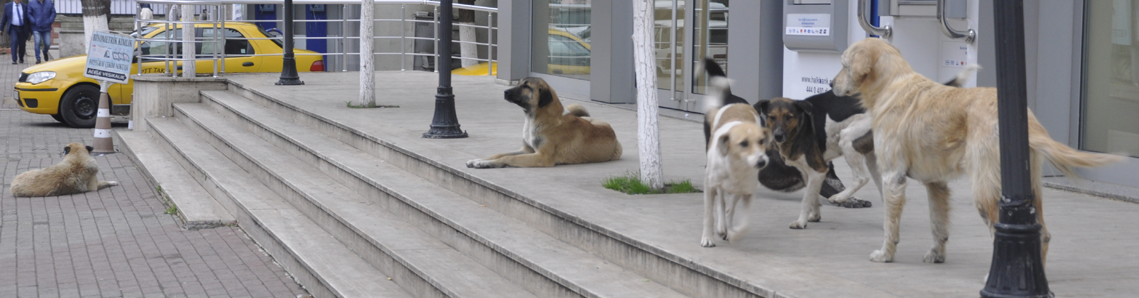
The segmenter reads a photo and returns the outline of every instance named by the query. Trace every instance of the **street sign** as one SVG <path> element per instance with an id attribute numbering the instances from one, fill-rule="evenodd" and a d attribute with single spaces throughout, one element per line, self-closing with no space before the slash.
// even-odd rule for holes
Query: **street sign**
<path id="1" fill-rule="evenodd" d="M 127 84 L 134 53 L 134 40 L 129 36 L 97 31 L 92 35 L 84 72 L 84 76 L 96 80 Z"/>

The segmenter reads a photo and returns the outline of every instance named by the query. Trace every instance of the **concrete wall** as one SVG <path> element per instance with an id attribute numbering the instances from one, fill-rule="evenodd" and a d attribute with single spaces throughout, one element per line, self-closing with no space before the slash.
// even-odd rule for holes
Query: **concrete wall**
<path id="1" fill-rule="evenodd" d="M 54 42 L 59 45 L 60 57 L 66 57 L 85 54 L 85 49 L 82 16 L 58 15 L 57 20 L 61 25 L 57 32 L 59 33 L 58 40 Z M 125 34 L 134 30 L 133 16 L 111 16 L 110 29 Z M 8 38 L 1 38 L 7 42 Z"/>
<path id="2" fill-rule="evenodd" d="M 134 95 L 131 110 L 131 119 L 135 131 L 145 131 L 149 129 L 143 120 L 147 117 L 162 116 L 173 116 L 172 104 L 185 102 L 192 103 L 200 102 L 199 90 L 227 90 L 227 81 L 223 78 L 202 77 L 194 78 L 179 78 L 155 75 L 133 76 Z"/>

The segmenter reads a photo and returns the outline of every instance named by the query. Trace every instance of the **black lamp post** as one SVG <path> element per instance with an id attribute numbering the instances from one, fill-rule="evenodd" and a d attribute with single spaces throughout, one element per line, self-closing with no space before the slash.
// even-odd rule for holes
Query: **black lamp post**
<path id="1" fill-rule="evenodd" d="M 990 271 L 984 288 L 980 293 L 982 297 L 1052 297 L 1045 275 L 1041 252 L 1040 225 L 1036 220 L 1037 214 L 1033 204 L 1035 195 L 1032 191 L 1028 140 L 1026 95 L 1023 0 L 995 0 L 994 5 L 998 94 L 999 133 L 1002 197 L 999 203 L 999 222 L 995 224 L 994 248 Z"/>
<path id="2" fill-rule="evenodd" d="M 280 78 L 276 85 L 304 85 L 303 81 L 300 81 L 294 56 L 293 45 L 293 28 L 294 24 L 293 17 L 293 7 L 292 0 L 284 0 L 284 26 L 283 30 L 284 38 L 284 48 L 283 65 Z"/>
<path id="3" fill-rule="evenodd" d="M 452 32 L 452 0 L 441 0 L 439 10 L 439 22 L 436 33 L 439 41 L 436 53 L 436 67 L 439 77 L 439 84 L 435 98 L 435 107 L 433 119 L 429 131 L 423 134 L 423 138 L 433 138 L 437 139 L 450 138 L 467 138 L 467 133 L 461 130 L 456 114 L 454 97 L 451 86 L 451 60 Z"/>

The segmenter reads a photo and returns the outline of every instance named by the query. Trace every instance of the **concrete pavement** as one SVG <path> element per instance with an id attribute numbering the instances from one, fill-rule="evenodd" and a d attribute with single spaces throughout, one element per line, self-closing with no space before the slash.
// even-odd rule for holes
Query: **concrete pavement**
<path id="1" fill-rule="evenodd" d="M 751 212 L 751 232 L 739 243 L 719 242 L 716 248 L 699 247 L 701 194 L 627 196 L 600 187 L 602 178 L 637 171 L 636 115 L 629 110 L 582 101 L 594 117 L 612 124 L 626 152 L 619 161 L 541 169 L 466 169 L 464 161 L 516 149 L 523 118 L 519 108 L 501 99 L 503 87 L 484 77 L 454 77 L 454 87 L 460 125 L 472 136 L 466 139 L 432 140 L 420 138 L 430 123 L 434 104 L 435 74 L 415 72 L 378 72 L 377 76 L 378 104 L 400 106 L 395 109 L 346 109 L 343 102 L 356 99 L 356 73 L 302 74 L 306 86 L 274 87 L 275 75 L 229 75 L 233 82 L 386 142 L 515 193 L 544 208 L 555 209 L 560 216 L 616 235 L 670 258 L 676 258 L 755 287 L 794 297 L 957 297 L 977 295 L 990 264 L 992 243 L 987 229 L 975 213 L 967 180 L 952 181 L 952 227 L 946 264 L 925 264 L 920 261 L 931 243 L 925 193 L 916 182 L 907 187 L 909 203 L 902 219 L 901 243 L 893 264 L 870 263 L 868 256 L 882 242 L 882 210 L 878 204 L 868 209 L 844 209 L 825 205 L 822 222 L 810 224 L 807 230 L 791 230 L 786 227 L 797 216 L 800 193 L 760 192 Z M 1131 277 L 1139 272 L 1139 260 L 1132 253 L 1139 245 L 1131 227 L 1139 225 L 1138 204 L 1052 189 L 1044 189 L 1048 224 L 1053 237 L 1047 271 L 1052 290 L 1060 296 L 1101 297 L 1129 296 L 1139 292 Z M 666 180 L 688 179 L 701 185 L 704 163 L 701 127 L 698 122 L 666 118 L 661 120 L 663 164 Z M 864 187 L 857 196 L 880 203 L 875 187 Z M 845 162 L 837 162 L 839 176 L 847 180 L 852 176 Z"/>
<path id="2" fill-rule="evenodd" d="M 34 56 L 28 55 L 27 64 L 0 63 L 0 83 L 3 100 L 0 104 L 0 180 L 3 184 L 0 194 L 0 297 L 295 297 L 308 294 L 238 227 L 231 226 L 189 231 L 181 229 L 182 225 L 174 216 L 165 214 L 167 207 L 158 198 L 154 188 L 125 153 L 97 156 L 101 180 L 117 180 L 121 184 L 96 192 L 47 198 L 13 198 L 9 191 L 9 184 L 16 175 L 32 168 L 42 168 L 61 161 L 61 147 L 70 142 L 91 143 L 91 129 L 73 129 L 60 124 L 47 115 L 37 115 L 20 111 L 12 99 L 12 86 L 23 68 L 34 64 Z M 115 119 L 115 130 L 127 128 L 125 119 Z"/>

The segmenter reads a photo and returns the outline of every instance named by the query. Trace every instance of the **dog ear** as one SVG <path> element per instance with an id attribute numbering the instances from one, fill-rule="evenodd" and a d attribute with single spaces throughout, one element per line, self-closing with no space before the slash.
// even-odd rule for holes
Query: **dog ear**
<path id="1" fill-rule="evenodd" d="M 538 88 L 540 89 L 539 94 L 539 98 L 538 107 L 540 108 L 544 107 L 549 104 L 553 101 L 553 95 L 549 90 L 548 88 Z"/>
<path id="2" fill-rule="evenodd" d="M 881 55 L 881 49 L 876 47 L 868 46 L 862 46 L 860 47 L 852 48 L 853 51 L 850 55 L 850 59 L 848 67 L 850 74 L 850 78 L 859 86 L 863 84 L 866 79 L 870 76 L 873 71 L 874 66 L 878 63 L 879 56 Z"/>
<path id="3" fill-rule="evenodd" d="M 760 125 L 766 126 L 767 118 L 767 111 L 770 105 L 770 99 L 759 100 L 756 104 L 752 105 L 758 113 L 761 121 Z"/>
<path id="4" fill-rule="evenodd" d="M 87 151 L 89 153 L 93 151 L 93 147 L 91 146 L 85 146 L 85 148 Z"/>
<path id="5" fill-rule="evenodd" d="M 810 118 L 813 109 L 813 105 L 809 102 L 804 100 L 796 100 L 795 102 L 794 100 L 794 105 Z"/>
<path id="6" fill-rule="evenodd" d="M 726 133 L 722 134 L 717 140 L 719 153 L 724 156 L 728 156 L 729 150 L 730 134 Z"/>
<path id="7" fill-rule="evenodd" d="M 71 146 L 65 146 L 63 152 L 64 150 L 65 155 L 70 153 L 71 148 L 69 147 Z"/>

